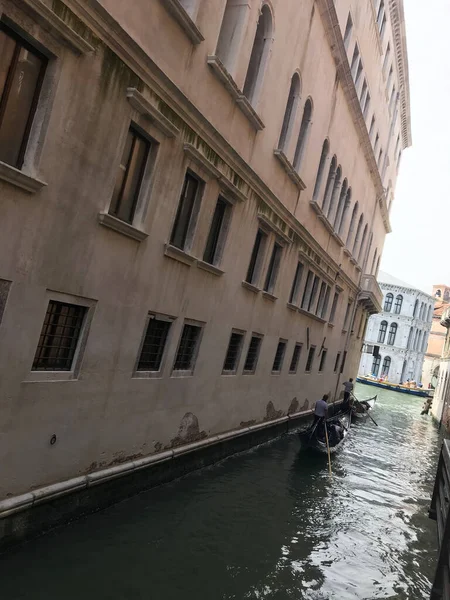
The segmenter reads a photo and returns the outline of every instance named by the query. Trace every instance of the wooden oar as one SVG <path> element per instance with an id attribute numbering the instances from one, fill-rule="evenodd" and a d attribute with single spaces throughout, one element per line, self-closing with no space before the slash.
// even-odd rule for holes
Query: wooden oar
<path id="1" fill-rule="evenodd" d="M 324 421 L 325 435 L 326 443 L 328 455 L 328 459 L 329 473 L 330 477 L 332 477 L 331 458 L 329 443 L 328 436 L 326 420 Z"/>
<path id="2" fill-rule="evenodd" d="M 370 414 L 368 409 L 366 409 L 362 403 L 355 397 L 353 393 L 351 393 L 351 394 L 353 398 L 358 404 L 367 414 L 376 426 L 379 426 Z"/>

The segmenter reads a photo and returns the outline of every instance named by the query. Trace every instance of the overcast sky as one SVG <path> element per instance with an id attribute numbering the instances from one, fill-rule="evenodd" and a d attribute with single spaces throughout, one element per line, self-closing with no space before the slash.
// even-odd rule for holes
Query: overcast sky
<path id="1" fill-rule="evenodd" d="M 450 271 L 448 253 L 449 228 L 447 222 L 449 210 L 450 136 L 450 0 L 404 0 L 406 20 L 411 100 L 413 146 L 403 152 L 395 199 L 391 213 L 392 233 L 387 236 L 381 266 L 382 270 L 429 293 L 434 283 L 445 283 L 450 285 Z"/>

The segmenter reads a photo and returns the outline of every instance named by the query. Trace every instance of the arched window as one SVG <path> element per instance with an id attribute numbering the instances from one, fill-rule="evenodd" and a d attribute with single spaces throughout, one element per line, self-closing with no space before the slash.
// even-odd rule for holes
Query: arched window
<path id="1" fill-rule="evenodd" d="M 396 296 L 396 297 L 394 309 L 394 313 L 396 314 L 400 314 L 401 312 L 403 300 L 403 296 L 400 294 Z"/>
<path id="2" fill-rule="evenodd" d="M 355 256 L 360 242 L 362 225 L 363 223 L 363 214 L 361 214 L 359 219 L 355 237 L 353 245 L 352 255 Z"/>
<path id="3" fill-rule="evenodd" d="M 300 98 L 301 84 L 299 75 L 296 72 L 292 77 L 285 113 L 280 136 L 278 147 L 280 150 L 285 151 L 288 146 L 293 127 Z"/>
<path id="4" fill-rule="evenodd" d="M 386 341 L 385 340 L 387 329 L 388 324 L 387 321 L 382 321 L 380 324 L 379 332 L 378 337 L 378 343 L 383 343 Z"/>
<path id="5" fill-rule="evenodd" d="M 317 201 L 322 183 L 324 171 L 325 166 L 329 151 L 329 144 L 328 140 L 325 140 L 322 147 L 322 151 L 319 164 L 313 195 L 313 199 Z"/>
<path id="6" fill-rule="evenodd" d="M 389 312 L 391 311 L 394 297 L 392 293 L 388 293 L 385 298 L 384 307 L 384 312 Z"/>
<path id="7" fill-rule="evenodd" d="M 376 377 L 378 377 L 380 366 L 381 361 L 381 357 L 379 356 L 375 357 L 374 357 L 372 365 L 372 375 Z"/>
<path id="8" fill-rule="evenodd" d="M 377 257 L 378 252 L 377 249 L 375 249 L 373 257 L 372 266 L 370 273 L 373 275 L 375 275 L 375 269 Z"/>
<path id="9" fill-rule="evenodd" d="M 422 336 L 422 331 L 419 331 L 418 339 L 417 344 L 417 349 L 420 353 L 421 346 Z"/>
<path id="10" fill-rule="evenodd" d="M 387 340 L 388 345 L 394 345 L 397 331 L 398 326 L 397 323 L 392 323 L 390 327 L 388 337 L 388 342 Z"/>
<path id="11" fill-rule="evenodd" d="M 312 121 L 312 103 L 310 99 L 307 99 L 305 103 L 299 134 L 294 156 L 294 160 L 293 164 L 296 171 L 300 170 L 301 163 L 304 156 L 306 146 Z"/>
<path id="12" fill-rule="evenodd" d="M 381 373 L 382 377 L 386 377 L 388 376 L 391 364 L 391 358 L 388 356 L 386 356 L 383 361 Z"/>
<path id="13" fill-rule="evenodd" d="M 333 187 L 328 208 L 326 215 L 330 222 L 331 222 L 333 218 L 333 214 L 335 210 L 337 197 L 339 196 L 339 192 L 341 187 L 342 179 L 342 169 L 340 165 L 339 165 L 336 171 L 336 175 L 335 175 Z"/>
<path id="14" fill-rule="evenodd" d="M 334 155 L 330 164 L 325 190 L 322 203 L 322 209 L 325 214 L 327 214 L 329 204 L 333 190 L 337 167 L 337 157 Z"/>
<path id="15" fill-rule="evenodd" d="M 409 349 L 411 348 L 412 340 L 413 331 L 413 327 L 411 327 L 409 332 L 407 345 L 407 349 Z"/>
<path id="16" fill-rule="evenodd" d="M 356 225 L 356 221 L 358 209 L 358 202 L 356 202 L 353 209 L 350 222 L 346 243 L 347 247 L 350 247 L 350 242 L 353 236 L 354 230 Z"/>
<path id="17" fill-rule="evenodd" d="M 438 289 L 435 294 L 435 297 L 440 298 L 441 298 L 442 293 L 440 289 Z"/>
<path id="18" fill-rule="evenodd" d="M 340 220 L 337 224 L 338 235 L 342 237 L 345 227 L 348 213 L 351 202 L 352 191 L 350 187 L 346 193 L 343 211 Z"/>
<path id="19" fill-rule="evenodd" d="M 239 55 L 242 41 L 244 37 L 244 33 L 246 26 L 246 16 L 248 8 L 246 4 L 237 5 L 236 0 L 228 0 L 225 9 L 220 32 L 216 50 L 216 55 L 229 73 L 234 74 L 234 68 L 236 64 L 236 60 Z"/>
<path id="20" fill-rule="evenodd" d="M 418 334 L 419 332 L 416 328 L 415 334 L 413 348 L 411 349 L 416 350 L 417 348 Z"/>
<path id="21" fill-rule="evenodd" d="M 419 305 L 419 301 L 420 300 L 416 299 L 413 312 L 413 317 L 416 317 L 417 315 L 417 313 Z"/>
<path id="22" fill-rule="evenodd" d="M 335 216 L 333 225 L 335 230 L 339 231 L 340 222 L 341 222 L 344 209 L 345 203 L 348 187 L 348 182 L 346 178 L 343 181 L 342 186 L 340 190 L 339 199 Z"/>
<path id="23" fill-rule="evenodd" d="M 268 6 L 264 5 L 261 10 L 257 26 L 257 28 L 243 89 L 243 93 L 252 105 L 256 105 L 262 85 L 271 46 L 273 31 L 272 15 Z"/>
<path id="24" fill-rule="evenodd" d="M 362 235 L 360 248 L 358 256 L 358 261 L 360 264 L 362 257 L 363 259 L 363 253 L 365 246 L 367 235 L 368 228 L 368 224 L 366 222 L 366 224 L 363 231 L 363 235 Z"/>

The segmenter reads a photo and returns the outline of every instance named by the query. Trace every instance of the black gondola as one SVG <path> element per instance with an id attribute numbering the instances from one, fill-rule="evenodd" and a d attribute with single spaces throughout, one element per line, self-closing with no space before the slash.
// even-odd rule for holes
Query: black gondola
<path id="1" fill-rule="evenodd" d="M 362 421 L 366 420 L 369 416 L 370 412 L 373 408 L 377 399 L 377 395 L 373 397 L 365 400 L 356 400 L 355 398 L 352 408 L 352 419 L 356 421 Z"/>
<path id="2" fill-rule="evenodd" d="M 327 431 L 328 435 L 328 442 L 330 454 L 335 453 L 343 444 L 348 434 L 351 421 L 351 410 L 335 415 L 326 420 Z M 306 447 L 311 448 L 325 454 L 328 454 L 324 424 L 319 422 L 319 423 L 300 433 L 302 447 Z"/>

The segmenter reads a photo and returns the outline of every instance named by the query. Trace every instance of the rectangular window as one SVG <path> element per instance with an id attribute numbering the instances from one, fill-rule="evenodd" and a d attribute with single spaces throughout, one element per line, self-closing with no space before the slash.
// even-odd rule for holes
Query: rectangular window
<path id="1" fill-rule="evenodd" d="M 120 164 L 115 186 L 110 206 L 109 213 L 119 219 L 131 224 L 134 218 L 140 190 L 145 169 L 151 146 L 151 144 L 134 129 L 131 127 L 128 133 Z"/>
<path id="2" fill-rule="evenodd" d="M 289 299 L 289 303 L 293 304 L 297 304 L 300 289 L 301 281 L 303 273 L 303 264 L 300 262 L 298 262 Z"/>
<path id="3" fill-rule="evenodd" d="M 309 350 L 306 365 L 305 370 L 306 372 L 310 372 L 312 368 L 315 352 L 315 346 L 311 346 Z"/>
<path id="4" fill-rule="evenodd" d="M 277 373 L 281 372 L 282 366 L 284 359 L 286 348 L 287 342 L 284 340 L 279 340 L 274 360 L 272 369 L 272 373 Z"/>
<path id="5" fill-rule="evenodd" d="M 71 371 L 87 309 L 87 307 L 55 301 L 50 301 L 48 305 L 47 310 L 32 367 L 32 371 Z"/>
<path id="6" fill-rule="evenodd" d="M 330 323 L 334 323 L 337 308 L 339 297 L 339 292 L 335 292 L 333 299 L 330 315 L 329 320 Z"/>
<path id="7" fill-rule="evenodd" d="M 271 293 L 274 291 L 275 286 L 280 264 L 282 251 L 282 246 L 275 242 L 272 252 L 264 286 L 264 291 Z"/>
<path id="8" fill-rule="evenodd" d="M 290 374 L 295 374 L 297 371 L 302 349 L 302 344 L 298 343 L 297 343 L 294 348 L 290 364 L 289 371 Z"/>
<path id="9" fill-rule="evenodd" d="M 179 249 L 184 250 L 188 243 L 188 236 L 192 231 L 195 224 L 195 207 L 198 200 L 201 185 L 200 180 L 189 172 L 185 176 L 183 187 L 171 236 L 170 243 Z"/>
<path id="10" fill-rule="evenodd" d="M 361 108 L 363 108 L 367 92 L 368 88 L 366 79 L 364 78 L 360 96 L 360 100 Z"/>
<path id="11" fill-rule="evenodd" d="M 228 374 L 234 374 L 237 370 L 243 344 L 244 334 L 240 332 L 233 331 L 231 334 L 227 351 L 223 367 L 223 373 Z"/>
<path id="12" fill-rule="evenodd" d="M 47 64 L 47 59 L 29 44 L 0 22 L 0 160 L 18 169 L 22 168 L 27 144 L 38 101 Z"/>
<path id="13" fill-rule="evenodd" d="M 348 302 L 344 319 L 343 328 L 344 330 L 348 328 L 347 327 L 349 323 L 350 311 L 352 306 L 352 302 Z"/>
<path id="14" fill-rule="evenodd" d="M 325 282 L 322 282 L 320 288 L 319 296 L 317 306 L 315 313 L 316 315 L 321 317 L 323 310 L 327 285 Z"/>
<path id="15" fill-rule="evenodd" d="M 344 45 L 346 50 L 347 50 L 350 42 L 353 26 L 351 15 L 349 13 L 344 36 Z"/>
<path id="16" fill-rule="evenodd" d="M 229 222 L 231 207 L 229 203 L 221 197 L 219 196 L 215 209 L 203 257 L 203 260 L 208 263 L 214 265 L 218 265 L 221 259 Z"/>
<path id="17" fill-rule="evenodd" d="M 319 372 L 321 372 L 324 370 L 326 361 L 327 353 L 327 349 L 322 349 L 322 350 L 319 367 Z"/>
<path id="18" fill-rule="evenodd" d="M 368 91 L 363 106 L 363 113 L 364 119 L 366 119 L 369 111 L 370 105 L 370 101 L 371 99 L 370 94 Z"/>
<path id="19" fill-rule="evenodd" d="M 346 361 L 347 353 L 347 351 L 344 351 L 343 357 L 341 365 L 340 373 L 342 374 L 344 370 Z"/>
<path id="20" fill-rule="evenodd" d="M 318 276 L 315 276 L 311 291 L 310 297 L 307 310 L 311 312 L 314 312 L 314 310 L 320 279 Z"/>
<path id="21" fill-rule="evenodd" d="M 354 51 L 352 58 L 351 67 L 351 71 L 353 78 L 354 80 L 355 78 L 359 62 L 359 50 L 357 44 L 355 44 Z"/>
<path id="22" fill-rule="evenodd" d="M 142 346 L 137 367 L 137 371 L 143 371 L 156 372 L 160 371 L 165 348 L 169 332 L 172 322 L 169 320 L 158 318 L 151 314 Z"/>
<path id="23" fill-rule="evenodd" d="M 388 78 L 387 81 L 386 89 L 388 90 L 390 89 L 393 76 L 393 66 L 391 65 L 389 72 Z"/>
<path id="24" fill-rule="evenodd" d="M 264 251 L 267 239 L 266 233 L 260 229 L 258 229 L 247 273 L 246 278 L 246 282 L 255 285 L 257 282 L 261 265 L 263 259 Z"/>
<path id="25" fill-rule="evenodd" d="M 307 310 L 307 309 L 311 295 L 312 285 L 313 287 L 314 273 L 311 271 L 309 271 L 307 277 L 304 292 L 303 294 L 301 307 L 302 309 Z"/>
<path id="26" fill-rule="evenodd" d="M 372 116 L 372 118 L 369 132 L 369 136 L 372 141 L 372 137 L 375 125 L 375 116 Z"/>
<path id="27" fill-rule="evenodd" d="M 324 319 L 326 319 L 326 316 L 328 308 L 331 289 L 329 285 L 327 285 L 323 307 L 321 314 L 319 316 Z"/>
<path id="28" fill-rule="evenodd" d="M 252 337 L 249 345 L 245 362 L 244 367 L 244 373 L 248 374 L 252 374 L 255 372 L 259 356 L 262 341 L 262 337 L 257 335 L 252 335 Z"/>
<path id="29" fill-rule="evenodd" d="M 200 326 L 189 324 L 184 324 L 183 331 L 181 336 L 177 353 L 173 369 L 175 371 L 188 371 L 192 373 L 194 369 L 196 358 L 198 353 L 200 338 L 202 327 Z"/>
<path id="30" fill-rule="evenodd" d="M 339 351 L 336 356 L 336 358 L 334 368 L 334 372 L 336 373 L 338 371 L 340 359 L 341 354 Z"/>

